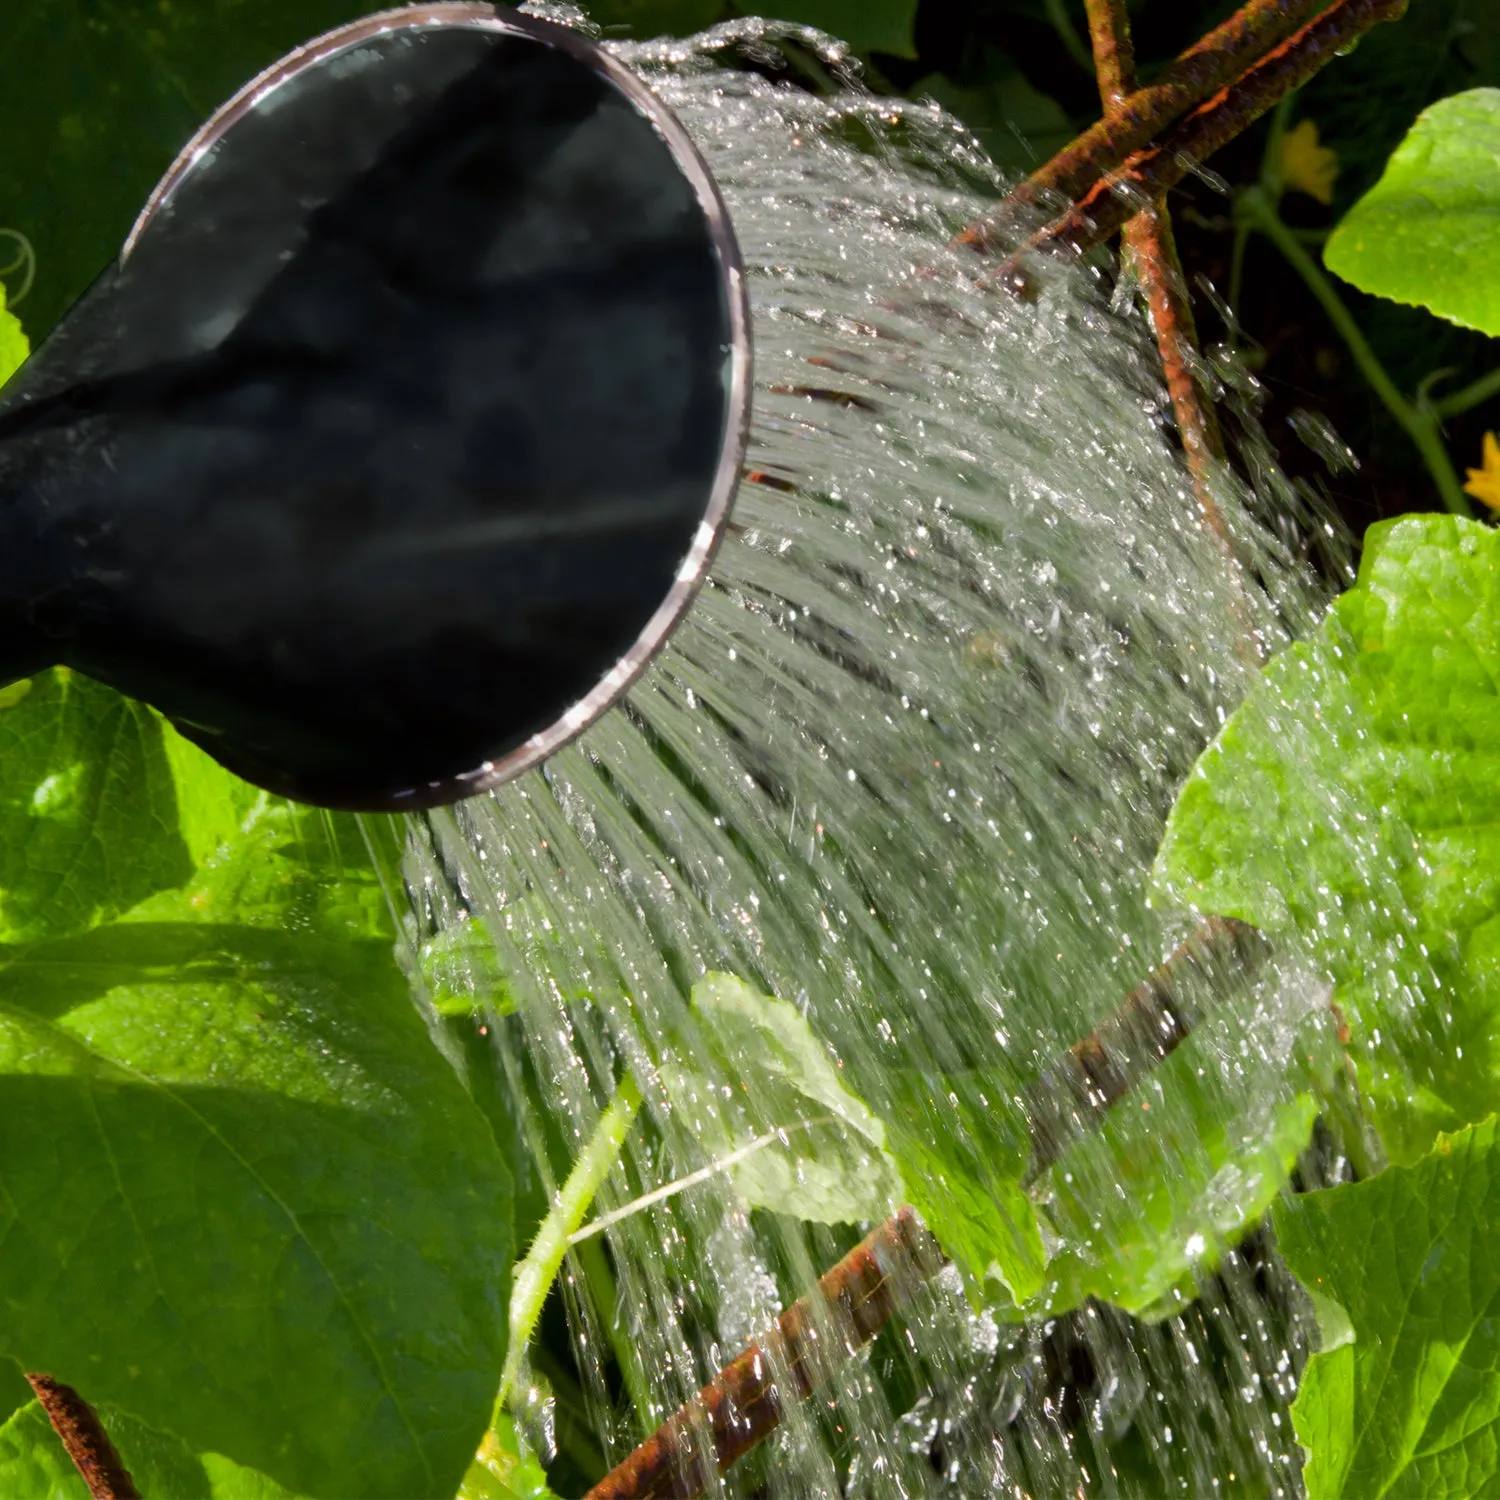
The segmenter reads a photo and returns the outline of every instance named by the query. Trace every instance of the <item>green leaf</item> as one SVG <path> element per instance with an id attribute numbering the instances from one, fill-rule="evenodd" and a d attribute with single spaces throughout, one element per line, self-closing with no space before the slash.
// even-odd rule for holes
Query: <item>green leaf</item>
<path id="1" fill-rule="evenodd" d="M 1030 1154 L 1025 1132 L 999 1091 L 988 1109 L 948 1086 L 955 1081 L 944 1078 L 941 1089 L 912 1079 L 902 1080 L 896 1092 L 904 1103 L 889 1118 L 890 1146 L 910 1202 L 962 1274 L 977 1303 L 994 1299 L 998 1291 L 1017 1308 L 1029 1303 L 1043 1286 L 1048 1258 L 1035 1206 L 1021 1184 Z"/>
<path id="2" fill-rule="evenodd" d="M 1332 271 L 1365 291 L 1401 302 L 1423 306 L 1453 322 L 1500 336 L 1500 88 L 1478 88 L 1440 101 L 1422 114 L 1389 161 L 1380 180 L 1347 214 L 1325 245 L 1325 262 Z"/>
<path id="3" fill-rule="evenodd" d="M 1295 944 L 1338 985 L 1335 999 L 1348 1013 L 1362 1086 L 1392 1157 L 1410 1161 L 1423 1153 L 1439 1130 L 1476 1122 L 1500 1104 L 1500 533 L 1465 519 L 1422 516 L 1371 527 L 1357 585 L 1342 597 L 1317 635 L 1277 657 L 1194 769 L 1171 815 L 1154 874 L 1159 896 L 1171 902 L 1246 920 Z"/>
<path id="4" fill-rule="evenodd" d="M 711 973 L 693 987 L 692 1007 L 701 1024 L 703 1053 L 684 1048 L 667 1060 L 662 1073 L 678 1107 L 694 1120 L 694 1131 L 712 1158 L 721 1162 L 736 1158 L 726 1174 L 745 1203 L 817 1222 L 836 1223 L 885 1218 L 901 1201 L 901 1180 L 885 1148 L 885 1128 L 844 1084 L 831 1057 L 794 1004 L 760 994 L 735 976 Z M 734 1101 L 725 1103 L 718 1080 L 732 1080 Z M 754 1100 L 754 1114 L 739 1099 Z"/>
<path id="5" fill-rule="evenodd" d="M 219 1453 L 308 1496 L 450 1496 L 486 1427 L 504 1356 L 511 1183 L 490 1129 L 427 1034 L 394 959 L 392 919 L 354 820 L 294 808 L 239 786 L 131 704 L 125 705 L 143 740 L 157 733 L 151 774 L 164 776 L 158 822 L 185 874 L 114 922 L 0 952 L 0 1351 L 181 1438 L 193 1454 Z M 0 758 L 0 807 L 23 802 L 26 787 L 77 764 L 80 784 L 98 786 L 97 817 L 127 819 L 148 800 L 125 776 L 104 777 L 98 761 L 112 751 L 57 733 L 60 760 Z M 99 865 L 92 882 L 111 892 L 130 870 Z M 80 882 L 81 911 L 106 904 Z M 193 871 L 187 848 L 215 851 Z M 179 823 L 175 804 L 192 797 L 193 814 Z M 52 699 L 59 723 L 67 723 L 68 700 Z"/>
<path id="6" fill-rule="evenodd" d="M 1354 1338 L 1311 1357 L 1293 1410 L 1296 1433 L 1308 1454 L 1304 1476 L 1310 1500 L 1373 1496 L 1464 1497 L 1495 1493 L 1500 1483 L 1500 1265 L 1493 1247 L 1500 1232 L 1500 1144 L 1494 1119 L 1438 1141 L 1437 1149 L 1412 1168 L 1394 1167 L 1362 1182 L 1302 1196 L 1281 1204 L 1274 1213 L 1279 1246 L 1292 1272 L 1323 1300 L 1342 1308 Z"/>
<path id="7" fill-rule="evenodd" d="M 215 1454 L 195 1456 L 178 1439 L 149 1427 L 115 1408 L 104 1406 L 97 1412 L 139 1492 L 153 1500 L 299 1500 L 273 1480 Z M 39 1403 L 31 1401 L 0 1427 L 0 1494 L 34 1500 L 89 1500 L 89 1490 L 66 1453 Z"/>
<path id="8" fill-rule="evenodd" d="M 502 1414 L 485 1437 L 459 1491 L 457 1500 L 555 1500 L 542 1467 L 521 1439 L 510 1416 Z"/>
<path id="9" fill-rule="evenodd" d="M 1047 1267 L 1042 1311 L 1053 1315 L 1077 1307 L 1093 1296 L 1137 1315 L 1176 1314 L 1195 1294 L 1195 1279 L 1215 1269 L 1221 1256 L 1276 1201 L 1310 1136 L 1318 1106 L 1305 1094 L 1272 1101 L 1248 1100 L 1232 1094 L 1216 1057 L 1205 1060 L 1195 1035 L 1155 1072 L 1151 1081 L 1113 1106 L 1099 1131 L 1076 1142 L 1050 1171 L 1044 1187 L 1044 1217 L 1059 1245 Z"/>
<path id="10" fill-rule="evenodd" d="M 0 387 L 4 384 L 29 356 L 30 348 L 29 341 L 16 315 L 7 309 L 5 287 L 0 283 Z"/>
<path id="11" fill-rule="evenodd" d="M 514 1010 L 515 998 L 501 964 L 489 927 L 482 919 L 468 918 L 438 933 L 421 947 L 418 958 L 422 976 L 434 1008 L 442 1015 L 466 1017 L 480 1013 L 504 1015 Z"/>
<path id="12" fill-rule="evenodd" d="M 777 19 L 796 21 L 816 27 L 841 39 L 858 52 L 880 51 L 902 57 L 915 57 L 914 27 L 918 0 L 778 0 L 761 12 Z"/>
<path id="13" fill-rule="evenodd" d="M 38 677 L 0 711 L 0 941 L 15 942 L 82 931 L 127 909 L 157 891 L 182 884 L 193 870 L 190 855 L 179 830 L 177 794 L 159 719 L 148 709 L 67 670 L 58 669 Z"/>

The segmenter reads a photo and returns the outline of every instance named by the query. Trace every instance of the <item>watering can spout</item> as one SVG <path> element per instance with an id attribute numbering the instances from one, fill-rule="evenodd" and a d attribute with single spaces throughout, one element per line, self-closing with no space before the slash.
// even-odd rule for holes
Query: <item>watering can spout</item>
<path id="1" fill-rule="evenodd" d="M 231 769 L 278 792 L 331 806 L 398 809 L 452 800 L 513 776 L 571 739 L 623 691 L 664 642 L 706 570 L 738 482 L 749 394 L 748 314 L 724 204 L 691 144 L 646 88 L 590 42 L 560 28 L 475 5 L 438 5 L 373 16 L 301 48 L 227 104 L 192 142 L 152 196 L 121 257 L 68 314 L 0 398 L 0 677 L 65 663 L 153 704 Z"/>

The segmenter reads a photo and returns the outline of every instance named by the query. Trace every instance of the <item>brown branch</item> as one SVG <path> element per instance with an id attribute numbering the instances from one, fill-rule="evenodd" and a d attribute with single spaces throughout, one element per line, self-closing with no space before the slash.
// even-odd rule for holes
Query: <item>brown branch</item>
<path id="1" fill-rule="evenodd" d="M 1223 440 L 1213 407 L 1205 402 L 1194 373 L 1199 346 L 1192 309 L 1175 244 L 1170 215 L 1163 199 L 1131 217 L 1122 230 L 1126 254 L 1141 282 L 1193 488 L 1205 524 L 1228 552 L 1231 539 L 1214 493 L 1215 471 L 1224 458 Z M 1135 87 L 1135 66 L 1129 18 L 1123 0 L 1085 0 L 1105 121 L 1119 116 Z M 1246 617 L 1238 634 L 1254 654 L 1254 637 Z"/>
<path id="2" fill-rule="evenodd" d="M 1119 109 L 1107 115 L 1017 187 L 994 215 L 977 221 L 960 235 L 959 241 L 981 251 L 992 249 L 996 223 L 1015 207 L 1057 197 L 1073 201 L 1183 115 L 1239 76 L 1244 70 L 1323 8 L 1328 0 L 1249 0 L 1241 9 L 1183 53 L 1148 86 L 1130 92 Z"/>
<path id="3" fill-rule="evenodd" d="M 1236 920 L 1210 916 L 1139 985 L 1093 1033 L 1076 1043 L 1029 1087 L 1024 1100 L 1031 1140 L 1031 1163 L 1026 1181 L 1033 1182 L 1057 1162 L 1069 1144 L 1103 1124 L 1104 1114 L 1187 1039 L 1228 979 L 1245 982 L 1253 978 L 1270 958 L 1270 944 L 1256 928 Z"/>
<path id="4" fill-rule="evenodd" d="M 133 1480 L 94 1410 L 75 1390 L 46 1374 L 28 1373 L 26 1378 L 64 1447 L 87 1487 L 92 1500 L 142 1500 Z"/>
<path id="5" fill-rule="evenodd" d="M 1275 48 L 1234 83 L 1201 104 L 1156 144 L 1138 152 L 1076 200 L 1070 209 L 1032 237 L 994 272 L 997 283 L 1021 290 L 1030 284 L 1025 262 L 1037 251 L 1066 249 L 1081 254 L 1105 241 L 1146 204 L 1160 198 L 1198 165 L 1237 136 L 1286 95 L 1300 87 L 1374 25 L 1401 17 L 1409 0 L 1337 0 L 1332 7 Z"/>
<path id="6" fill-rule="evenodd" d="M 792 1304 L 761 1342 L 751 1346 L 588 1493 L 584 1500 L 694 1500 L 727 1468 L 772 1432 L 781 1421 L 786 1400 L 801 1401 L 827 1382 L 945 1262 L 941 1250 L 910 1208 L 905 1208 L 875 1230 L 820 1279 L 817 1293 Z"/>

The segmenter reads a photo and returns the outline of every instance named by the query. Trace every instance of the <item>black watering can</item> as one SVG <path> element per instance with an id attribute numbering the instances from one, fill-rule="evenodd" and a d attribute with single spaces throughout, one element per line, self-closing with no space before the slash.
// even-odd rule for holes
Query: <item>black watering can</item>
<path id="1" fill-rule="evenodd" d="M 0 681 L 64 663 L 152 704 L 230 769 L 272 790 L 328 806 L 393 809 L 447 802 L 511 778 L 573 738 L 621 694 L 672 632 L 709 565 L 738 481 L 748 409 L 750 356 L 744 287 L 726 210 L 696 149 L 647 87 L 587 39 L 552 24 L 474 4 L 437 4 L 378 14 L 311 42 L 253 81 L 203 127 L 154 191 L 118 260 L 82 298 L 0 396 Z"/>

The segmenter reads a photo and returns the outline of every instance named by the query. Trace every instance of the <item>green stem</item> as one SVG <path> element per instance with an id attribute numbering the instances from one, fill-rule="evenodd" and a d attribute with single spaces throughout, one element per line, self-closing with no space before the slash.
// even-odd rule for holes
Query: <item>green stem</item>
<path id="1" fill-rule="evenodd" d="M 1338 292 L 1283 221 L 1263 190 L 1254 186 L 1242 192 L 1237 207 L 1253 227 L 1266 235 L 1307 285 L 1343 339 L 1372 390 L 1411 439 L 1423 459 L 1448 511 L 1471 518 L 1472 513 L 1440 434 L 1435 413 L 1417 407 L 1400 392 L 1380 362 Z"/>
<path id="2" fill-rule="evenodd" d="M 642 1101 L 640 1091 L 632 1075 L 625 1074 L 547 1214 L 526 1257 L 516 1266 L 510 1303 L 510 1341 L 496 1405 L 497 1415 L 514 1393 L 522 1361 L 541 1314 L 547 1295 L 567 1253 L 570 1236 L 581 1226 L 599 1190 L 615 1166 Z"/>
<path id="3" fill-rule="evenodd" d="M 1441 420 L 1458 416 L 1491 399 L 1500 395 L 1500 368 L 1455 392 L 1430 404 L 1435 416 Z"/>

